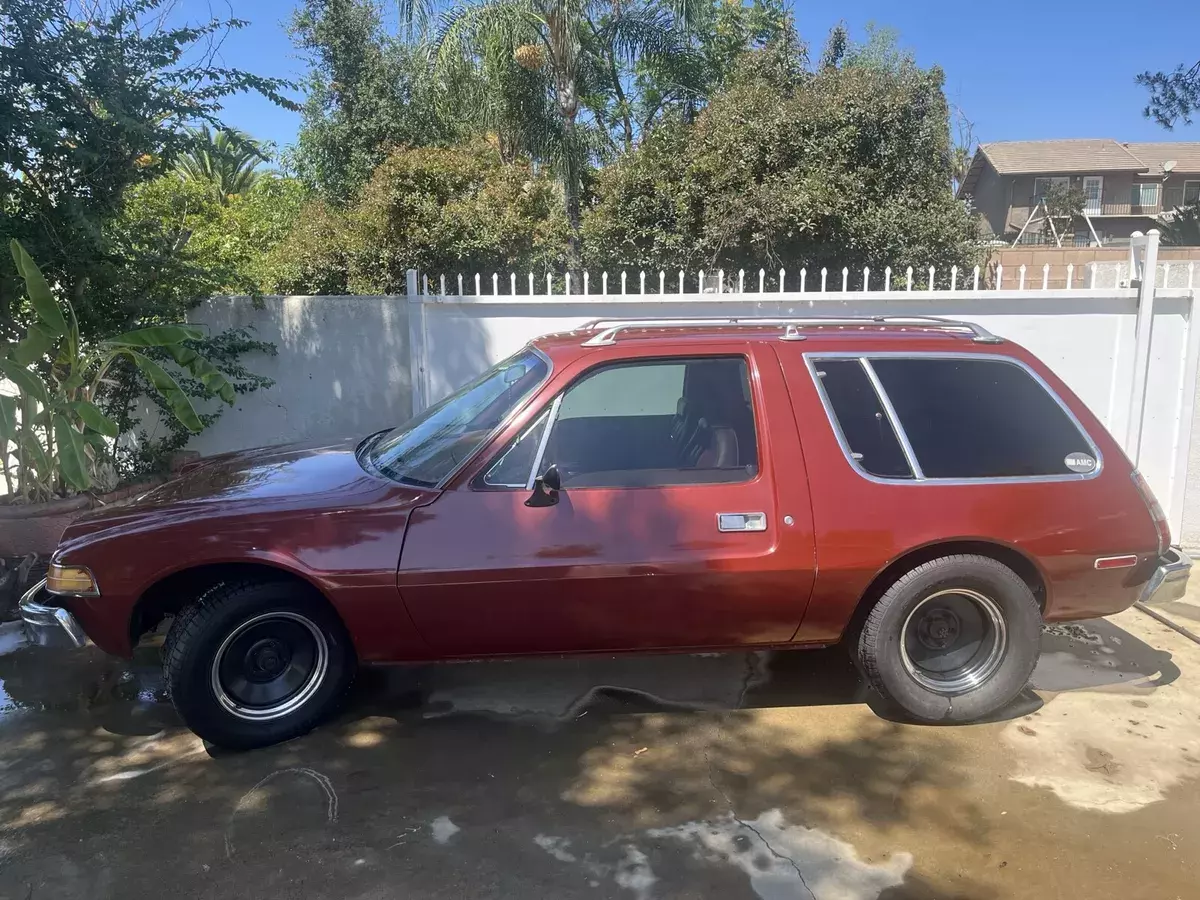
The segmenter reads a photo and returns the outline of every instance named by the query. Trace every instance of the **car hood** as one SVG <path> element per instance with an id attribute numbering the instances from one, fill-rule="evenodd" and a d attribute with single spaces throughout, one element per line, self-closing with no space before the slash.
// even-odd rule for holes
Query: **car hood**
<path id="1" fill-rule="evenodd" d="M 421 505 L 436 496 L 435 492 L 402 485 L 364 470 L 355 457 L 356 440 L 332 443 L 287 445 L 229 453 L 203 459 L 187 468 L 180 476 L 128 502 L 89 512 L 69 526 L 63 537 L 63 547 L 75 539 L 111 529 L 144 528 L 175 521 L 224 516 L 240 516 L 308 509 L 318 513 L 381 504 L 403 507 Z"/>

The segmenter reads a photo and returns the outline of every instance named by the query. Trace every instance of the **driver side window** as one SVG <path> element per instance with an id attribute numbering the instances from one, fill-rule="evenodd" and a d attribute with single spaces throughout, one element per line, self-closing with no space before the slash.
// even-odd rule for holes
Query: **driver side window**
<path id="1" fill-rule="evenodd" d="M 758 468 L 756 436 L 746 360 L 740 357 L 676 358 L 607 364 L 585 374 L 494 460 L 482 479 L 482 487 L 530 487 L 535 463 L 539 475 L 553 464 L 558 468 L 563 487 L 647 487 L 677 484 L 729 483 L 752 479 Z"/>

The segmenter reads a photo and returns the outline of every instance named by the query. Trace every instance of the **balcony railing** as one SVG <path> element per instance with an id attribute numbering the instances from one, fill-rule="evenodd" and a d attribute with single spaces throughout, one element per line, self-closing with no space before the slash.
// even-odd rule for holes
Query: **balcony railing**
<path id="1" fill-rule="evenodd" d="M 1106 192 L 1101 202 L 1097 204 L 1093 201 L 1085 205 L 1084 212 L 1091 216 L 1155 216 L 1173 209 L 1184 204 L 1184 187 L 1160 188 L 1155 197 L 1156 202 L 1144 203 L 1135 203 L 1130 192 Z M 1027 199 L 1025 206 L 1013 206 L 1012 213 L 1012 221 L 1023 221 L 1034 212 L 1040 201 L 1040 197 L 1032 196 Z"/>

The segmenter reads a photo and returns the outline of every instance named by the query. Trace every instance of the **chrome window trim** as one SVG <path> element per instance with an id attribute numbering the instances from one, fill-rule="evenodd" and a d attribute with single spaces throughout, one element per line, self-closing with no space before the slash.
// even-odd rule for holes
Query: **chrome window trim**
<path id="1" fill-rule="evenodd" d="M 560 390 L 550 405 L 550 414 L 525 489 L 532 491 L 536 480 L 536 472 L 540 469 L 553 427 L 557 420 L 561 403 L 566 394 L 585 379 L 606 368 L 647 363 L 670 364 L 675 361 L 688 361 L 712 359 L 739 359 L 745 366 L 746 381 L 752 418 L 755 429 L 755 462 L 754 471 L 747 479 L 735 482 L 709 481 L 693 483 L 646 486 L 578 486 L 572 490 L 636 490 L 681 487 L 693 488 L 731 484 L 749 484 L 762 476 L 761 434 L 759 430 L 760 418 L 760 408 L 754 397 L 754 383 L 759 371 L 754 367 L 754 360 L 749 352 L 694 354 L 674 354 L 666 356 L 632 356 L 603 360 L 592 365 L 575 375 L 571 381 Z M 518 489 L 521 485 L 503 486 L 487 485 L 495 490 Z M 485 445 L 493 440 L 491 435 Z"/>
<path id="2" fill-rule="evenodd" d="M 914 352 L 892 351 L 855 352 L 851 351 L 812 351 L 802 355 L 836 439 L 848 463 L 859 476 L 871 482 L 887 485 L 935 485 L 958 486 L 989 484 L 1045 483 L 1085 481 L 1098 477 L 1103 472 L 1104 460 L 1101 451 L 1080 421 L 1055 390 L 1036 371 L 1023 361 L 1005 354 L 926 351 Z M 917 468 L 913 478 L 882 477 L 867 472 L 853 456 L 814 364 L 824 359 L 857 359 L 864 365 L 882 407 L 886 410 L 907 458 L 911 446 L 906 433 L 870 363 L 873 359 L 936 359 L 983 360 L 1013 365 L 1022 369 L 1051 397 L 1075 427 L 1086 443 L 1097 463 L 1093 472 L 1029 476 L 998 476 L 971 478 L 916 477 Z M 909 460 L 911 466 L 915 461 L 915 456 Z"/>
<path id="3" fill-rule="evenodd" d="M 526 400 L 510 411 L 472 452 L 468 455 L 442 479 L 432 487 L 421 489 L 435 491 L 442 491 L 487 448 L 515 417 L 523 412 L 537 393 L 552 377 L 554 370 L 553 362 L 548 355 L 535 346 L 531 342 L 506 359 L 511 358 L 526 350 L 530 350 L 547 364 L 547 372 L 543 378 L 529 393 Z"/>
<path id="4" fill-rule="evenodd" d="M 533 491 L 536 478 L 536 472 L 540 470 L 550 435 L 557 418 L 566 391 L 564 390 L 555 397 L 551 405 L 547 421 L 525 485 L 526 491 Z"/>
<path id="5" fill-rule="evenodd" d="M 868 358 L 860 358 L 859 362 L 864 370 L 896 435 L 911 472 L 913 478 L 919 481 L 926 480 L 905 430 L 901 424 L 897 414 L 872 365 Z"/>
<path id="6" fill-rule="evenodd" d="M 487 480 L 491 474 L 503 461 L 508 454 L 513 449 L 536 427 L 540 421 L 549 416 L 550 409 L 548 408 L 533 417 L 524 430 L 516 435 L 514 439 L 505 447 L 503 451 L 491 460 L 489 465 L 479 473 L 476 479 L 479 483 L 477 489 L 484 490 L 511 489 L 518 490 L 527 488 L 524 480 L 519 483 L 494 483 Z M 550 407 L 554 405 L 552 400 Z M 537 446 L 541 446 L 541 440 Z"/>

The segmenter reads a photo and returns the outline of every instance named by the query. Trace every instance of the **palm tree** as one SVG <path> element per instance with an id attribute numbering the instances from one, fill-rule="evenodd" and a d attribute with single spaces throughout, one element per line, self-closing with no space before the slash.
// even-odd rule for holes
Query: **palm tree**
<path id="1" fill-rule="evenodd" d="M 177 161 L 177 170 L 184 179 L 211 184 L 216 195 L 222 204 L 227 204 L 230 197 L 246 193 L 261 177 L 258 167 L 268 157 L 250 136 L 238 130 L 224 129 L 213 132 L 206 126 L 190 132 L 191 146 Z"/>
<path id="2" fill-rule="evenodd" d="M 581 101 L 590 77 L 618 94 L 618 109 L 623 103 L 621 79 L 614 60 L 632 60 L 670 53 L 685 47 L 681 38 L 699 9 L 696 0 L 673 0 L 671 5 L 653 0 L 462 0 L 442 16 L 434 51 L 437 68 L 448 80 L 462 82 L 464 71 L 473 70 L 494 74 L 502 69 L 501 63 L 512 59 L 524 71 L 541 73 L 540 87 L 544 101 L 514 105 L 490 90 L 496 83 L 467 95 L 469 116 L 518 127 L 525 151 L 552 164 L 561 180 L 569 229 L 567 252 L 567 268 L 576 272 L 581 266 L 580 239 L 582 174 L 600 129 L 607 135 L 606 122 L 580 121 Z M 418 0 L 400 0 L 401 15 L 410 22 L 427 19 L 431 8 Z M 627 146 L 634 140 L 627 113 L 623 113 Z M 526 78 L 521 84 L 527 91 L 531 82 Z"/>

